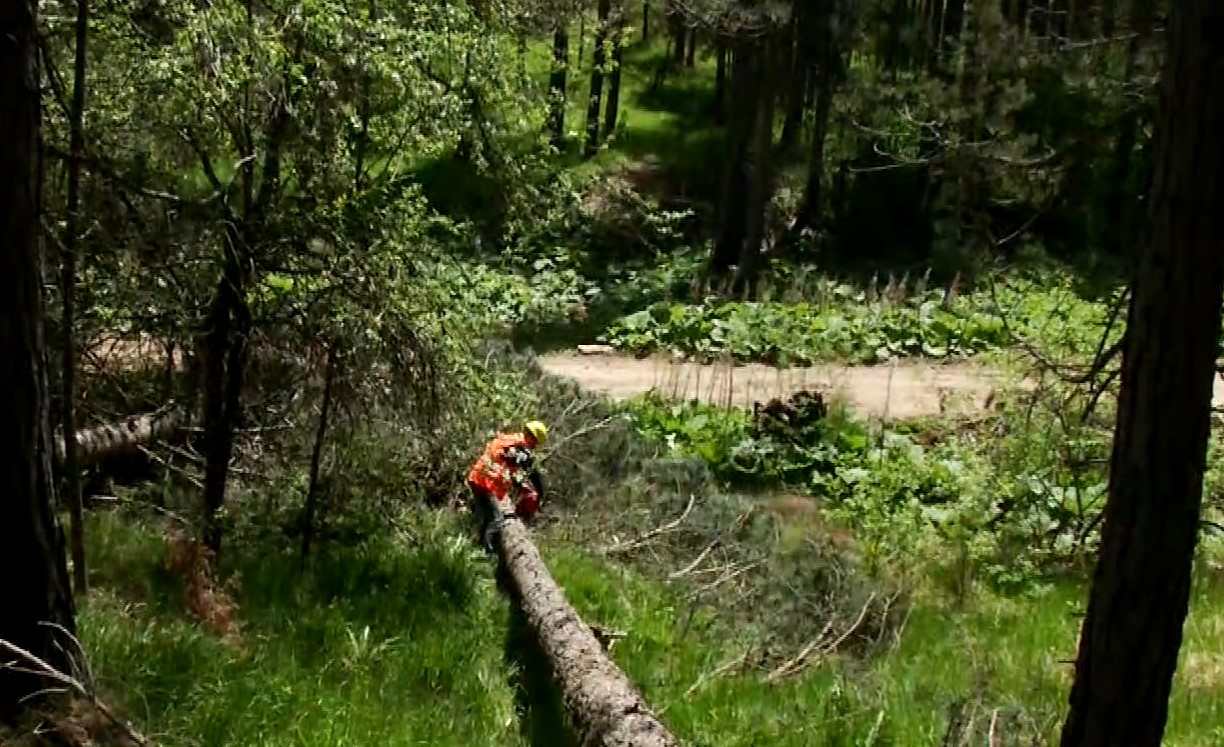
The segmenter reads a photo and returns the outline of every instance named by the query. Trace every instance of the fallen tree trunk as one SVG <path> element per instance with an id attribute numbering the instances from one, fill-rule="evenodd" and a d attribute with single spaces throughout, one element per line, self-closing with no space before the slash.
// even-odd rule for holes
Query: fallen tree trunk
<path id="1" fill-rule="evenodd" d="M 162 440 L 172 435 L 188 423 L 187 413 L 176 407 L 168 407 L 149 413 L 132 416 L 120 421 L 77 431 L 75 436 L 79 465 L 97 462 L 114 454 L 132 449 L 155 440 Z M 56 466 L 61 466 L 64 455 L 64 440 L 62 434 L 56 434 L 54 446 L 54 455 Z"/>
<path id="2" fill-rule="evenodd" d="M 527 622 L 537 636 L 563 692 L 565 705 L 579 733 L 581 744 L 605 747 L 678 747 L 679 742 L 650 710 L 641 695 L 610 658 L 594 634 L 572 607 L 548 571 L 525 526 L 517 519 L 510 517 L 504 522 L 497 548 L 515 590 Z"/>

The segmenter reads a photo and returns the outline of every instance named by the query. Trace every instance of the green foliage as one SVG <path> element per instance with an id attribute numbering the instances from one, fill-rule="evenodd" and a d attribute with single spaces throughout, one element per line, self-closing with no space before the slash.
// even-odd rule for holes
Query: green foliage
<path id="1" fill-rule="evenodd" d="M 951 311 L 941 306 L 942 294 L 936 290 L 900 305 L 878 302 L 866 303 L 861 295 L 844 288 L 842 304 L 836 307 L 768 302 L 715 302 L 697 305 L 659 303 L 614 322 L 603 338 L 615 347 L 637 353 L 659 351 L 683 353 L 704 361 L 727 357 L 739 361 L 764 362 L 781 366 L 800 365 L 834 359 L 866 364 L 899 357 L 923 356 L 936 358 L 966 356 L 1005 345 L 1009 339 L 1002 320 L 997 316 L 956 306 Z"/>

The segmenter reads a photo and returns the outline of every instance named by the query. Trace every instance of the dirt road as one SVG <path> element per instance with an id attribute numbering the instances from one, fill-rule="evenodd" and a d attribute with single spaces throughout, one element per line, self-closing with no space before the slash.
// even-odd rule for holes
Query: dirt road
<path id="1" fill-rule="evenodd" d="M 938 364 L 911 362 L 874 366 L 819 366 L 807 368 L 781 369 L 755 364 L 735 367 L 672 362 L 660 359 L 637 359 L 614 355 L 585 355 L 569 352 L 544 355 L 539 361 L 546 372 L 573 379 L 585 388 L 619 400 L 654 390 L 677 399 L 697 399 L 726 406 L 751 407 L 754 402 L 787 395 L 802 389 L 816 390 L 842 398 L 850 408 L 862 415 L 893 419 L 908 418 L 944 412 L 964 412 L 983 409 L 992 391 L 1004 383 L 1001 376 L 973 363 Z"/>

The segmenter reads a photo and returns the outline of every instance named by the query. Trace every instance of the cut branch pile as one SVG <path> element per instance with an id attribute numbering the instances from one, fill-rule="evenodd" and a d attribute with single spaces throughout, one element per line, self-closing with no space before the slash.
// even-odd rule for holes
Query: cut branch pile
<path id="1" fill-rule="evenodd" d="M 549 573 L 525 526 L 517 518 L 507 517 L 501 532 L 498 549 L 529 625 L 537 636 L 563 692 L 566 706 L 575 724 L 583 745 L 599 745 L 603 747 L 676 747 L 679 743 L 657 716 L 651 711 L 641 695 L 610 658 L 591 628 L 579 617 Z"/>

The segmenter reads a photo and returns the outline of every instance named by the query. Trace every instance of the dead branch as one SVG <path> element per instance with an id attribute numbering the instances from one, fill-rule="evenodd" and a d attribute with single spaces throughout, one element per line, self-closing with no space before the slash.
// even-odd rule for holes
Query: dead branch
<path id="1" fill-rule="evenodd" d="M 540 454 L 536 461 L 541 462 L 545 462 L 551 456 L 559 451 L 562 446 L 571 441 L 598 430 L 606 428 L 614 421 L 621 417 L 613 414 L 595 423 L 576 430 L 553 442 L 549 449 Z"/>
<path id="2" fill-rule="evenodd" d="M 781 678 L 800 665 L 821 643 L 833 628 L 833 622 L 829 621 L 820 632 L 803 647 L 796 656 L 774 669 L 767 677 L 766 682 L 773 682 Z"/>
<path id="3" fill-rule="evenodd" d="M 45 677 L 64 686 L 89 701 L 94 708 L 112 723 L 124 732 L 127 737 L 142 747 L 148 747 L 152 743 L 137 731 L 128 723 L 117 715 L 77 678 L 59 671 L 43 660 L 30 652 L 1 638 L 0 647 L 24 660 L 35 668 L 23 667 L 14 662 L 6 663 L 0 666 L 24 673 Z"/>
<path id="4" fill-rule="evenodd" d="M 686 601 L 690 603 L 702 595 L 739 576 L 764 564 L 763 560 L 744 563 L 734 570 L 728 572 L 711 582 L 699 588 L 688 595 Z"/>
<path id="5" fill-rule="evenodd" d="M 186 470 L 173 464 L 146 447 L 138 445 L 138 450 L 143 454 L 157 462 L 169 470 L 183 477 L 200 490 L 204 490 L 204 484 L 199 478 Z"/>
<path id="6" fill-rule="evenodd" d="M 603 554 L 616 554 L 628 552 L 641 547 L 657 537 L 675 531 L 690 513 L 695 503 L 695 496 L 691 494 L 688 503 L 682 514 L 676 519 L 664 525 L 648 531 L 632 542 L 614 545 L 603 550 Z"/>
<path id="7" fill-rule="evenodd" d="M 766 683 L 772 683 L 784 677 L 798 673 L 807 665 L 808 658 L 816 648 L 819 642 L 833 625 L 831 621 L 817 638 L 806 646 L 799 655 L 773 671 L 766 679 Z M 854 623 L 850 626 L 837 638 L 827 645 L 820 648 L 819 658 L 823 658 L 836 651 L 862 624 L 871 606 L 875 600 L 876 594 L 872 592 L 862 607 Z"/>
<path id="8" fill-rule="evenodd" d="M 142 501 L 124 497 L 109 495 L 92 495 L 89 500 L 96 501 L 123 503 L 152 509 L 156 512 L 186 527 L 190 527 L 194 524 L 189 520 L 178 514 L 165 508 L 146 501 Z"/>
<path id="9" fill-rule="evenodd" d="M 749 647 L 740 655 L 726 661 L 711 671 L 703 674 L 685 691 L 684 697 L 688 698 L 710 682 L 722 676 L 735 669 L 746 665 L 752 653 L 753 649 Z"/>
<path id="10" fill-rule="evenodd" d="M 710 542 L 706 547 L 693 561 L 683 568 L 669 574 L 668 579 L 673 580 L 681 578 L 688 575 L 693 572 L 722 541 L 721 537 Z"/>

